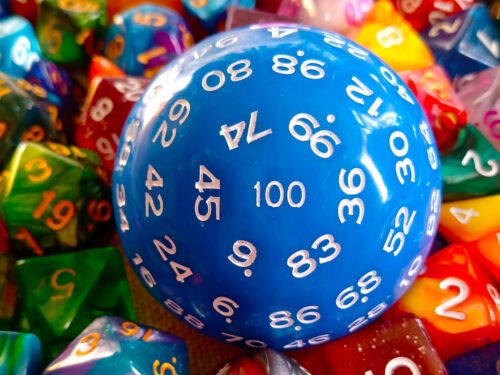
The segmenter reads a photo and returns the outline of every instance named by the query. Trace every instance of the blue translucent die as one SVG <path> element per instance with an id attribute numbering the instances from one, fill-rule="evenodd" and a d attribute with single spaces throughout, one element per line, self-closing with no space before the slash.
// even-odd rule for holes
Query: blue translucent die
<path id="1" fill-rule="evenodd" d="M 255 6 L 255 0 L 182 0 L 182 3 L 187 11 L 200 21 L 201 25 L 207 30 L 214 31 L 219 21 L 223 20 L 229 7 L 233 7 L 253 9 Z"/>
<path id="2" fill-rule="evenodd" d="M 59 375 L 74 374 L 84 375 L 117 374 L 163 374 L 188 375 L 188 355 L 187 348 L 183 341 L 176 336 L 116 317 L 99 317 L 91 323 L 45 370 L 43 374 Z"/>
<path id="3" fill-rule="evenodd" d="M 27 20 L 22 17 L 16 16 L 12 16 L 0 20 L 0 70 L 14 77 L 23 78 L 30 69 L 32 64 L 40 59 L 41 51 L 32 26 Z"/>
<path id="4" fill-rule="evenodd" d="M 37 336 L 29 333 L 23 334 L 15 332 L 0 331 L 0 375 L 36 375 L 40 374 L 41 344 Z"/>
<path id="5" fill-rule="evenodd" d="M 494 23 L 489 14 L 488 8 L 483 4 L 478 4 L 470 8 L 433 25 L 421 33 L 426 42 L 431 49 L 439 64 L 443 65 L 450 77 L 462 76 L 500 65 L 500 35 Z"/>
<path id="6" fill-rule="evenodd" d="M 7 17 L 11 13 L 10 9 L 9 0 L 0 0 L 0 18 Z"/>
<path id="7" fill-rule="evenodd" d="M 475 374 L 486 375 L 498 375 L 500 372 L 500 342 L 496 342 L 472 351 L 466 353 L 450 360 L 445 364 L 449 375 L 471 375 Z"/>
<path id="8" fill-rule="evenodd" d="M 193 44 L 193 39 L 187 22 L 176 12 L 165 7 L 148 4 L 143 4 L 113 16 L 113 22 L 106 35 L 104 51 L 105 55 L 129 75 L 147 75 L 148 71 L 155 72 L 155 68 L 163 66 Z"/>
<path id="9" fill-rule="evenodd" d="M 441 182 L 438 154 L 429 124 L 413 94 L 386 64 L 358 45 L 339 35 L 294 24 L 263 24 L 237 29 L 210 37 L 168 65 L 150 85 L 129 116 L 123 132 L 115 164 L 113 189 L 115 212 L 122 245 L 149 292 L 171 312 L 196 329 L 226 342 L 253 347 L 296 348 L 295 339 L 311 345 L 348 334 L 375 319 L 404 293 L 418 273 L 433 243 L 440 211 Z"/>

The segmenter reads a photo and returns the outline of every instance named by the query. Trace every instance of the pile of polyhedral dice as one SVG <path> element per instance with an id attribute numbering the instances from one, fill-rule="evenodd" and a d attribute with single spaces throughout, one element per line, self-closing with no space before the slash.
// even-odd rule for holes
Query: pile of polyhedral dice
<path id="1" fill-rule="evenodd" d="M 0 0 L 0 374 L 142 374 L 165 375 L 197 374 L 486 375 L 500 375 L 500 1 L 457 0 L 261 0 L 154 0 L 155 5 L 136 0 Z M 222 342 L 247 348 L 245 354 L 226 363 L 192 365 L 206 348 L 194 350 L 155 319 L 136 315 L 126 274 L 124 256 L 165 315 L 175 316 L 188 326 Z"/>

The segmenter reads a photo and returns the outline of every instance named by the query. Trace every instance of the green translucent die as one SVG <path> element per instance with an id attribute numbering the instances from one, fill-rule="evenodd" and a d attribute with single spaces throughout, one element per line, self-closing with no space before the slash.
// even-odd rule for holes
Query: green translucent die
<path id="1" fill-rule="evenodd" d="M 27 91 L 19 85 L 19 81 L 27 88 L 30 84 L 23 80 L 18 80 L 11 77 L 0 72 L 0 168 L 4 165 L 17 144 L 22 140 L 40 141 L 51 140 L 57 140 L 59 136 L 55 128 L 51 122 L 50 114 L 37 102 L 37 98 L 34 94 Z"/>
<path id="2" fill-rule="evenodd" d="M 5 222 L 10 239 L 12 252 L 19 258 L 29 256 L 72 251 L 83 246 L 101 246 L 112 233 L 112 213 L 109 189 L 103 180 L 99 157 L 91 151 L 79 149 L 73 146 L 68 147 L 53 143 L 38 144 L 32 143 L 20 143 L 7 166 L 0 181 L 0 214 Z"/>
<path id="3" fill-rule="evenodd" d="M 52 61 L 59 63 L 81 63 L 88 55 L 87 50 L 92 48 L 94 34 L 99 34 L 103 32 L 107 21 L 105 0 L 40 0 L 39 5 L 37 29 L 37 33 L 41 48 L 45 56 Z"/>
<path id="4" fill-rule="evenodd" d="M 443 180 L 443 201 L 453 201 L 489 195 L 498 194 L 500 191 L 500 154 L 476 128 L 472 125 L 468 125 L 460 132 L 457 144 L 447 154 L 441 157 Z"/>
<path id="5" fill-rule="evenodd" d="M 16 263 L 16 274 L 19 286 L 18 297 L 18 309 L 19 313 L 17 329 L 21 332 L 32 332 L 39 336 L 44 348 L 44 363 L 54 358 L 97 317 L 105 315 L 117 315 L 132 320 L 136 318 L 126 277 L 121 253 L 115 248 L 100 248 L 74 253 L 21 260 Z"/>

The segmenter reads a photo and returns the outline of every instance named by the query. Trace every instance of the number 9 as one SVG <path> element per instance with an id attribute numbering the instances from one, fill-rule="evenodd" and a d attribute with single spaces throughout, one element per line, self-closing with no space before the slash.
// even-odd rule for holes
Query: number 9
<path id="1" fill-rule="evenodd" d="M 122 323 L 120 331 L 119 331 L 122 335 L 127 336 L 132 336 L 136 335 L 139 331 L 139 329 L 138 325 L 132 322 L 128 321 Z"/>
<path id="2" fill-rule="evenodd" d="M 55 205 L 53 211 L 53 217 L 48 218 L 46 222 L 48 227 L 54 230 L 54 231 L 58 231 L 62 229 L 67 226 L 73 217 L 75 213 L 75 206 L 73 202 L 66 200 L 62 200 Z"/>

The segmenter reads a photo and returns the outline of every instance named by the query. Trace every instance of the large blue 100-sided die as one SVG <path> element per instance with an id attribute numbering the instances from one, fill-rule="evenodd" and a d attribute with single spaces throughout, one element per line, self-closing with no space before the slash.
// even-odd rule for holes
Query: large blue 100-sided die
<path id="1" fill-rule="evenodd" d="M 203 332 L 224 341 L 247 346 L 291 349 L 320 343 L 348 334 L 378 317 L 405 292 L 422 267 L 436 231 L 440 208 L 441 186 L 437 152 L 430 128 L 414 96 L 394 72 L 371 53 L 341 36 L 311 28 L 287 24 L 268 24 L 234 30 L 211 37 L 169 64 L 152 83 L 129 116 L 119 148 L 114 175 L 114 204 L 121 240 L 127 254 L 151 294 L 176 316 Z"/>

